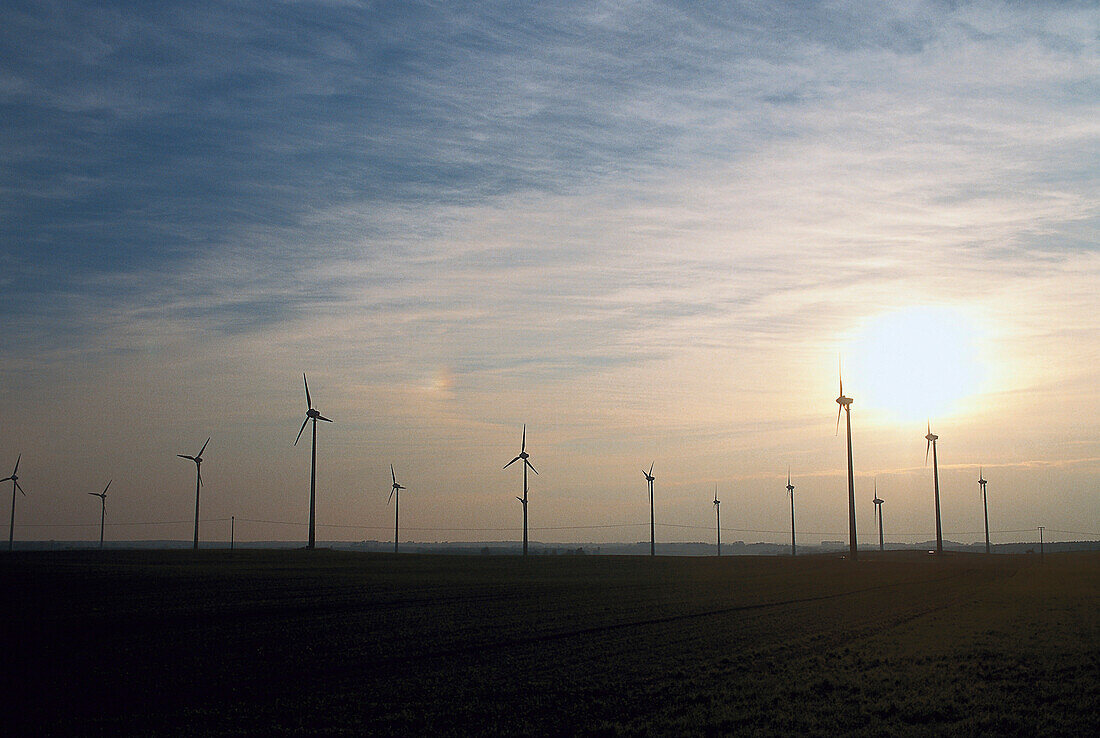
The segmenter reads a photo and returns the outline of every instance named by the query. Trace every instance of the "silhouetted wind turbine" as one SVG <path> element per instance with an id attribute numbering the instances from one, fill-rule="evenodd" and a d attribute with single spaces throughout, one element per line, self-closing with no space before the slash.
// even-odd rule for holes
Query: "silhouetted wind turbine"
<path id="1" fill-rule="evenodd" d="M 296 445 L 307 424 L 313 420 L 311 455 L 310 497 L 307 549 L 315 549 L 315 494 L 317 421 L 334 422 L 323 416 L 313 407 L 308 387 L 308 382 L 303 372 L 303 379 L 307 403 L 306 417 L 293 445 Z"/>
<path id="2" fill-rule="evenodd" d="M 838 435 L 841 410 L 845 412 L 846 421 L 849 505 L 849 520 L 850 556 L 854 561 L 857 557 L 856 518 L 855 509 L 854 478 L 852 454 L 851 426 L 850 421 L 850 409 L 853 399 L 845 396 L 843 392 L 842 376 L 841 375 L 839 397 L 835 400 L 838 404 L 837 433 Z"/>
<path id="3" fill-rule="evenodd" d="M 655 533 L 654 510 L 654 504 L 653 483 L 656 479 L 652 474 L 654 463 L 651 463 L 649 472 L 643 471 L 642 473 L 647 481 L 650 500 L 651 512 L 651 556 L 655 556 Z"/>
<path id="4" fill-rule="evenodd" d="M 399 529 L 398 525 L 399 521 L 399 491 L 407 488 L 397 483 L 393 466 L 391 465 L 391 469 L 392 487 L 389 499 L 395 499 L 395 530 L 394 553 L 398 552 Z"/>
<path id="5" fill-rule="evenodd" d="M 795 519 L 794 502 L 793 493 L 796 487 L 791 483 L 790 469 L 788 469 L 788 477 L 786 489 L 790 498 L 791 513 L 792 543 L 792 556 L 796 556 L 795 529 Z"/>
<path id="6" fill-rule="evenodd" d="M 979 478 L 978 483 L 981 489 L 981 493 L 983 501 L 984 514 L 985 520 L 985 550 L 988 555 L 990 552 L 989 526 L 988 523 L 988 509 L 986 489 L 987 480 L 985 480 L 982 468 L 980 466 Z"/>
<path id="7" fill-rule="evenodd" d="M 203 445 L 198 453 L 194 456 L 179 454 L 176 455 L 181 458 L 191 460 L 196 463 L 197 478 L 196 479 L 196 501 L 194 531 L 193 549 L 197 551 L 199 540 L 199 508 L 200 488 L 203 484 L 201 476 L 201 472 L 202 454 L 209 442 L 209 436 L 207 440 Z"/>
<path id="8" fill-rule="evenodd" d="M 538 473 L 529 460 L 529 455 L 525 450 L 525 423 L 523 427 L 521 443 L 521 453 L 501 468 L 505 469 L 509 466 L 517 461 L 523 460 L 523 496 L 515 498 L 521 502 L 523 510 L 523 555 L 526 556 L 528 552 L 528 477 L 527 472 L 528 468 L 537 475 Z"/>
<path id="9" fill-rule="evenodd" d="M 16 493 L 16 489 L 25 496 L 25 492 L 18 481 L 17 469 L 22 455 L 18 454 L 15 466 L 11 475 L 7 478 L 0 480 L 0 482 L 9 481 L 13 481 L 13 492 L 11 512 L 11 520 L 9 530 L 9 552 L 13 549 L 14 528 Z"/>
<path id="10" fill-rule="evenodd" d="M 716 516 L 717 540 L 717 555 L 721 557 L 720 512 L 720 501 L 717 497 L 717 483 L 715 487 L 714 499 L 713 503 L 715 508 Z"/>
<path id="11" fill-rule="evenodd" d="M 928 426 L 928 431 L 925 437 L 927 441 L 926 452 L 926 464 L 929 450 L 931 450 L 933 460 L 934 474 L 935 508 L 936 532 L 936 550 L 937 554 L 942 554 L 942 542 L 938 469 L 938 461 L 936 451 L 936 443 L 938 436 L 932 433 L 930 429 L 930 420 Z"/>
<path id="12" fill-rule="evenodd" d="M 882 520 L 882 504 L 885 502 L 877 496 L 877 480 L 875 480 L 875 496 L 873 502 L 875 506 L 876 515 L 878 522 L 880 545 L 880 551 L 884 551 L 883 521 Z"/>
<path id="13" fill-rule="evenodd" d="M 99 547 L 102 550 L 104 543 L 105 506 L 105 500 L 107 491 L 113 481 L 114 480 L 110 480 L 101 493 L 86 493 L 90 495 L 98 497 L 101 499 L 101 533 Z"/>

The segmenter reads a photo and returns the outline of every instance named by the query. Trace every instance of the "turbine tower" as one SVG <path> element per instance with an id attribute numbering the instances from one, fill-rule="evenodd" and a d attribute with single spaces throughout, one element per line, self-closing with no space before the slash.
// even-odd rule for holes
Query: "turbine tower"
<path id="1" fill-rule="evenodd" d="M 114 480 L 110 480 L 101 493 L 86 493 L 90 495 L 98 497 L 101 499 L 101 533 L 100 537 L 99 548 L 102 549 L 104 545 L 105 504 L 105 500 L 107 491 L 113 481 Z"/>
<path id="2" fill-rule="evenodd" d="M 850 414 L 850 409 L 853 399 L 845 396 L 843 392 L 842 376 L 841 375 L 839 397 L 835 400 L 838 404 L 837 435 L 839 431 L 839 425 L 841 412 L 845 412 L 847 435 L 847 459 L 848 479 L 850 556 L 852 560 L 857 560 L 857 545 L 854 484 Z"/>
<path id="3" fill-rule="evenodd" d="M 791 483 L 790 469 L 788 469 L 788 476 L 786 489 L 790 498 L 791 513 L 792 557 L 796 555 L 795 532 L 795 519 L 794 502 L 793 493 L 796 487 Z"/>
<path id="4" fill-rule="evenodd" d="M 525 450 L 525 425 L 524 423 L 522 433 L 520 453 L 503 467 L 504 470 L 509 466 L 517 461 L 523 460 L 523 497 L 517 497 L 523 508 L 523 555 L 526 556 L 528 552 L 528 476 L 527 472 L 528 468 L 537 475 L 538 473 L 529 460 L 529 455 Z"/>
<path id="5" fill-rule="evenodd" d="M 980 466 L 979 478 L 978 483 L 980 487 L 983 503 L 985 522 L 985 551 L 988 555 L 990 551 L 989 529 L 988 520 L 988 509 L 986 489 L 987 480 L 985 480 L 982 468 Z"/>
<path id="6" fill-rule="evenodd" d="M 307 424 L 312 420 L 313 424 L 312 431 L 309 516 L 307 549 L 315 549 L 315 492 L 316 470 L 316 453 L 317 421 L 334 422 L 322 415 L 312 405 L 305 372 L 303 378 L 307 403 L 307 409 L 306 416 L 294 443 L 296 445 Z"/>
<path id="7" fill-rule="evenodd" d="M 884 501 L 877 496 L 877 480 L 875 480 L 875 496 L 873 502 L 875 506 L 875 510 L 878 523 L 880 551 L 884 551 L 883 521 L 882 520 L 882 505 Z"/>
<path id="8" fill-rule="evenodd" d="M 642 472 L 647 481 L 651 508 L 651 556 L 655 556 L 655 534 L 654 511 L 654 504 L 653 483 L 656 478 L 652 475 L 653 467 L 655 462 L 653 462 L 648 473 L 644 469 Z"/>
<path id="9" fill-rule="evenodd" d="M 713 504 L 715 509 L 716 515 L 717 543 L 717 555 L 721 557 L 721 544 L 720 511 L 720 501 L 717 497 L 717 483 L 715 487 L 714 499 Z"/>
<path id="10" fill-rule="evenodd" d="M 395 529 L 394 552 L 398 553 L 399 529 L 398 525 L 399 521 L 399 491 L 407 488 L 397 483 L 393 466 L 391 465 L 391 470 L 392 486 L 390 496 L 388 500 L 395 499 Z"/>
<path id="11" fill-rule="evenodd" d="M 931 432 L 929 420 L 928 427 L 928 431 L 925 437 L 927 441 L 926 452 L 926 465 L 929 450 L 931 451 L 933 460 L 935 500 L 936 542 L 936 551 L 937 555 L 942 554 L 942 541 L 939 486 L 938 473 L 938 461 L 936 451 L 936 442 L 939 437 Z"/>
<path id="12" fill-rule="evenodd" d="M 209 442 L 209 436 L 207 440 L 203 445 L 199 452 L 194 456 L 179 454 L 176 455 L 181 458 L 191 460 L 196 463 L 197 478 L 196 479 L 196 496 L 195 517 L 194 530 L 193 549 L 198 551 L 199 535 L 199 508 L 200 488 L 203 484 L 201 476 L 201 472 L 202 454 Z"/>
<path id="13" fill-rule="evenodd" d="M 9 552 L 13 549 L 14 530 L 16 491 L 17 490 L 25 496 L 25 492 L 18 481 L 17 469 L 22 455 L 18 454 L 15 466 L 11 475 L 7 478 L 0 480 L 0 482 L 9 481 L 13 481 L 13 491 L 11 513 L 11 520 L 9 530 Z"/>

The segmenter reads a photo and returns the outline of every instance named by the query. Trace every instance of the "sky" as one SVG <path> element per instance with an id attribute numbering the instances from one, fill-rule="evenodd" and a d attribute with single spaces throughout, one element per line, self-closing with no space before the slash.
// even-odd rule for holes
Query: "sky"
<path id="1" fill-rule="evenodd" d="M 106 539 L 190 538 L 195 503 L 192 455 L 211 436 L 203 461 L 202 538 L 226 540 L 232 515 L 238 540 L 305 539 L 310 461 L 308 434 L 292 445 L 305 413 L 304 371 L 317 409 L 335 422 L 318 427 L 317 532 L 320 540 L 392 540 L 391 463 L 400 480 L 403 541 L 519 540 L 521 477 L 514 458 L 526 423 L 532 541 L 646 541 L 650 501 L 642 471 L 654 464 L 657 541 L 713 541 L 715 488 L 722 503 L 723 541 L 789 541 L 788 467 L 793 481 L 800 543 L 847 539 L 846 439 L 837 428 L 838 363 L 851 405 L 859 540 L 877 541 L 871 500 L 877 484 L 888 542 L 920 542 L 934 537 L 933 481 L 925 437 L 929 423 L 938 440 L 944 537 L 969 544 L 984 537 L 978 471 L 987 478 L 992 541 L 1071 540 L 1100 537 L 1100 11 L 1093 2 L 565 3 L 305 2 L 35 2 L 4 2 L 0 58 L 0 470 L 6 476 L 21 453 L 15 539 L 96 539 L 100 490 L 109 480 Z"/>

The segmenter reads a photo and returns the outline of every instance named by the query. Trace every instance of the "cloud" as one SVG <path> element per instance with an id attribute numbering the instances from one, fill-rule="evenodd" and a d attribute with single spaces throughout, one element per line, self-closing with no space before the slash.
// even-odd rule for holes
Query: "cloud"
<path id="1" fill-rule="evenodd" d="M 1083 5 L 809 3 L 802 6 L 666 4 L 483 4 L 473 7 L 345 3 L 152 5 L 123 11 L 91 4 L 41 3 L 11 12 L 0 41 L 10 63 L 0 78 L 0 152 L 6 173 L 0 183 L 1 377 L 14 396 L 56 397 L 63 404 L 136 386 L 156 398 L 159 419 L 192 394 L 207 392 L 240 427 L 283 422 L 265 387 L 285 385 L 288 403 L 303 367 L 364 427 L 389 423 L 386 443 L 427 435 L 476 444 L 530 415 L 553 416 L 547 434 L 564 448 L 677 449 L 690 438 L 716 464 L 723 442 L 760 451 L 758 474 L 770 455 L 790 454 L 833 418 L 812 404 L 836 389 L 821 371 L 863 317 L 910 304 L 957 305 L 981 318 L 1005 368 L 988 394 L 1007 414 L 1024 406 L 1024 390 L 1042 390 L 1050 402 L 1084 397 L 1095 379 L 1097 175 L 1097 12 Z M 1065 440 L 1077 438 L 1073 420 L 1053 420 Z M 117 412 L 141 412 L 138 401 L 125 401 Z"/>

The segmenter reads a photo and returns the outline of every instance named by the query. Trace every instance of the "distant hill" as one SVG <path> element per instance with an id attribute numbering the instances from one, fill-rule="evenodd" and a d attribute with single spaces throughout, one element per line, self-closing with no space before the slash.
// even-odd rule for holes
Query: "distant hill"
<path id="1" fill-rule="evenodd" d="M 426 553 L 460 555 L 521 555 L 523 545 L 517 541 L 471 542 L 421 542 L 407 541 L 400 544 L 401 553 Z M 531 555 L 649 555 L 650 541 L 627 543 L 561 543 L 532 541 L 528 544 Z M 790 544 L 735 541 L 722 544 L 722 555 L 738 555 L 786 556 L 790 554 Z M 713 556 L 717 553 L 715 543 L 693 542 L 657 542 L 656 554 L 666 556 Z M 20 550 L 77 550 L 98 548 L 98 541 L 15 541 L 14 548 Z M 189 549 L 192 541 L 156 540 L 105 542 L 107 549 Z M 331 549 L 373 552 L 393 552 L 393 541 L 370 540 L 357 542 L 318 542 L 318 546 Z M 1072 542 L 1048 542 L 1043 545 L 1043 552 L 1100 550 L 1100 541 L 1076 541 Z M 817 545 L 798 545 L 798 554 L 843 554 L 847 549 L 847 543 L 839 541 L 823 541 Z M 992 544 L 992 552 L 1008 554 L 1039 553 L 1038 541 Z M 240 548 L 258 549 L 269 548 L 291 549 L 304 547 L 302 541 L 250 541 L 236 544 Z M 944 540 L 945 551 L 984 553 L 984 541 L 968 544 Z M 886 544 L 886 550 L 935 550 L 935 541 L 927 541 L 913 544 Z M 229 549 L 228 541 L 212 541 L 199 546 L 204 549 Z M 860 551 L 876 551 L 878 545 L 860 545 Z"/>

